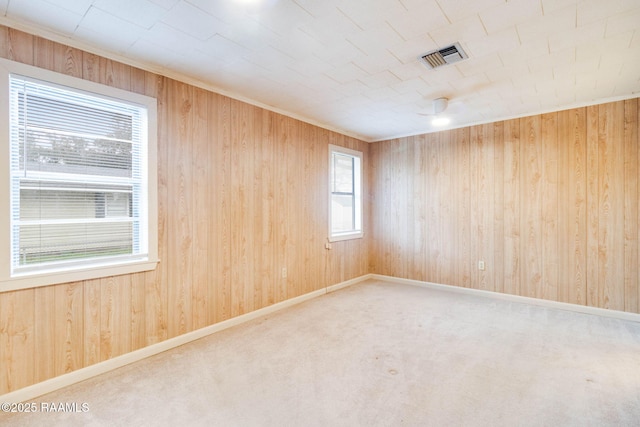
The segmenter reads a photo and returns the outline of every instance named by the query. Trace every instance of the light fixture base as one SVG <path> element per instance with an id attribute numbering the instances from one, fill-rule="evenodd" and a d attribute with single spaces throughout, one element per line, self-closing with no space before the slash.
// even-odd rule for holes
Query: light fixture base
<path id="1" fill-rule="evenodd" d="M 444 97 L 440 97 L 442 98 L 438 98 L 433 101 L 434 114 L 439 114 L 445 111 L 448 105 L 448 98 Z"/>

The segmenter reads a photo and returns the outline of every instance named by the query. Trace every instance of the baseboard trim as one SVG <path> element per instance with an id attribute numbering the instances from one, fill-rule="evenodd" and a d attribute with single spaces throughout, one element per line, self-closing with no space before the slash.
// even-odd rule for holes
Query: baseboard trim
<path id="1" fill-rule="evenodd" d="M 367 280 L 372 278 L 374 276 L 371 274 L 366 274 L 355 278 L 341 282 L 337 284 L 330 286 L 326 288 L 326 293 L 330 293 L 344 288 Z"/>
<path id="2" fill-rule="evenodd" d="M 476 289 L 466 288 L 455 286 L 395 277 L 377 274 L 369 274 L 370 278 L 381 281 L 411 285 L 426 288 L 489 298 L 544 307 L 587 314 L 595 315 L 612 318 L 636 322 L 640 322 L 640 314 L 625 312 L 616 310 L 585 306 L 575 304 L 553 301 L 502 293 Z"/>
<path id="3" fill-rule="evenodd" d="M 154 344 L 145 347 L 84 368 L 43 381 L 0 396 L 0 402 L 16 403 L 29 401 L 43 395 L 108 372 L 127 365 L 221 331 L 284 309 L 355 284 L 362 282 L 370 278 L 370 273 L 362 276 L 333 285 L 259 309 L 255 311 L 230 319 Z"/>

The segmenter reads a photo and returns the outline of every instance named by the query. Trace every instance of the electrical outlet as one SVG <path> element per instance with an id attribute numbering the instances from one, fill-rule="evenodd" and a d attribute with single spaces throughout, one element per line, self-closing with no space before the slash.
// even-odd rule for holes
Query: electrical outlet
<path id="1" fill-rule="evenodd" d="M 482 271 L 486 270 L 485 269 L 485 262 L 483 261 L 479 261 L 478 264 L 478 269 Z"/>
<path id="2" fill-rule="evenodd" d="M 283 267 L 281 272 L 282 278 L 287 278 L 287 268 L 285 267 Z"/>

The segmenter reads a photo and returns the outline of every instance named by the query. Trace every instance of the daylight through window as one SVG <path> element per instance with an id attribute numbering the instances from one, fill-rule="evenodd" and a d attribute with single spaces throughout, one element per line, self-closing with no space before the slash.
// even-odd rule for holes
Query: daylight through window
<path id="1" fill-rule="evenodd" d="M 341 147 L 331 145 L 329 158 L 330 164 L 330 240 L 334 241 L 362 237 L 362 153 Z"/>
<path id="2" fill-rule="evenodd" d="M 149 260 L 149 204 L 147 106 L 15 74 L 9 74 L 9 121 L 10 175 L 9 190 L 10 212 L 10 264 L 12 276 L 144 261 Z"/>

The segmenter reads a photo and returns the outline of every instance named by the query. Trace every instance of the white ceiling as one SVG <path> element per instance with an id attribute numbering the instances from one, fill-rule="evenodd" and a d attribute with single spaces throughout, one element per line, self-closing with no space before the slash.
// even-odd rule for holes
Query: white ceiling
<path id="1" fill-rule="evenodd" d="M 432 99 L 448 96 L 452 128 L 639 95 L 640 91 L 640 0 L 203 0 L 0 0 L 0 23 L 25 30 L 209 88 L 300 119 L 370 141 L 433 131 L 429 118 L 417 113 L 432 113 Z M 421 54 L 459 41 L 470 59 L 431 71 L 417 59 Z"/>

